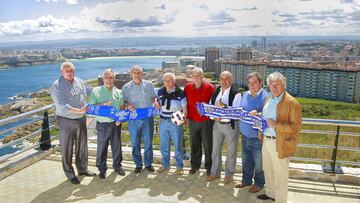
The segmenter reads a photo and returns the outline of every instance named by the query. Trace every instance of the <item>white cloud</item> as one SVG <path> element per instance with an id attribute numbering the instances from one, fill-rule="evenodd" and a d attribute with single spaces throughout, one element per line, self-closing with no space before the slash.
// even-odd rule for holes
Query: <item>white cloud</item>
<path id="1" fill-rule="evenodd" d="M 47 3 L 52 2 L 56 2 L 54 3 L 59 2 L 66 2 L 67 4 L 74 5 L 78 4 L 78 0 L 37 0 L 37 2 L 45 2 Z"/>
<path id="2" fill-rule="evenodd" d="M 71 35 L 83 36 L 88 34 L 102 36 L 124 36 L 128 37 L 135 36 L 182 36 L 180 37 L 235 35 L 241 36 L 250 35 L 344 35 L 352 34 L 359 35 L 360 31 L 359 23 L 360 19 L 358 3 L 347 1 L 329 0 L 326 4 L 321 0 L 304 0 L 294 1 L 272 0 L 267 1 L 259 0 L 246 0 L 242 1 L 234 0 L 199 0 L 195 1 L 189 0 L 176 0 L 172 1 L 156 0 L 122 0 L 117 2 L 99 3 L 91 7 L 84 7 L 81 11 L 68 18 L 49 15 L 37 19 L 0 23 L 0 35 L 4 36 L 11 35 L 27 35 L 39 33 L 44 33 L 67 36 Z M 66 0 L 37 0 L 44 2 L 58 2 Z M 76 4 L 78 0 L 67 0 L 67 4 Z"/>

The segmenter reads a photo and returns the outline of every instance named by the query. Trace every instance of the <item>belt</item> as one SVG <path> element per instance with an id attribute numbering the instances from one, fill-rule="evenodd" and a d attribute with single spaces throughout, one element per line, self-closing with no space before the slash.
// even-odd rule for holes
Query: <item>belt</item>
<path id="1" fill-rule="evenodd" d="M 231 124 L 231 122 L 227 122 L 219 121 L 220 124 Z"/>
<path id="2" fill-rule="evenodd" d="M 270 139 L 276 139 L 276 136 L 264 136 Z"/>
<path id="3" fill-rule="evenodd" d="M 115 123 L 115 121 L 109 122 L 101 122 L 97 121 L 97 123 L 102 124 L 110 124 Z"/>

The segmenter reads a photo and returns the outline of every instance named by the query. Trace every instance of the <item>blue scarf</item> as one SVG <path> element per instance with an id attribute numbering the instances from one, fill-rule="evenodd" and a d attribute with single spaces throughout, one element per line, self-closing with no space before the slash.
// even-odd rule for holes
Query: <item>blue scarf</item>
<path id="1" fill-rule="evenodd" d="M 91 115 L 107 117 L 120 122 L 125 122 L 131 120 L 139 120 L 159 115 L 159 110 L 154 107 L 144 108 L 139 108 L 134 111 L 126 110 L 119 110 L 113 107 L 114 106 L 93 105 L 89 104 L 88 106 L 87 104 L 87 110 L 86 114 L 90 114 Z"/>
<path id="2" fill-rule="evenodd" d="M 219 107 L 217 106 L 204 103 L 197 103 L 197 109 L 200 115 L 212 117 L 216 117 L 226 119 L 242 120 L 241 121 L 251 125 L 253 129 L 257 129 L 262 132 L 268 127 L 265 119 L 264 121 L 261 117 L 257 116 L 250 116 L 248 111 L 244 111 L 242 107 L 233 107 L 227 108 Z"/>

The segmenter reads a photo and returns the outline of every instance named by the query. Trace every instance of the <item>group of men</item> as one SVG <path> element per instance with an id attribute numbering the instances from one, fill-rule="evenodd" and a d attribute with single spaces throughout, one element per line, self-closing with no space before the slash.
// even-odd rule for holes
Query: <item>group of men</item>
<path id="1" fill-rule="evenodd" d="M 91 89 L 81 79 L 74 77 L 75 67 L 71 62 L 66 62 L 61 65 L 61 77 L 55 81 L 51 88 L 51 95 L 56 106 L 56 112 L 59 129 L 59 137 L 61 148 L 63 169 L 68 179 L 74 184 L 80 183 L 75 174 L 72 164 L 73 145 L 75 144 L 75 155 L 76 165 L 79 175 L 93 176 L 97 174 L 88 171 L 86 121 L 85 115 L 86 109 L 86 97 L 90 95 L 89 104 L 113 106 L 117 109 L 127 109 L 131 111 L 141 108 L 155 107 L 160 110 L 159 128 L 160 132 L 160 149 L 162 157 L 162 165 L 157 171 L 162 174 L 170 169 L 170 139 L 174 146 L 176 165 L 175 174 L 183 175 L 183 126 L 189 126 L 191 149 L 191 168 L 188 174 L 195 174 L 200 170 L 203 148 L 205 153 L 205 166 L 208 182 L 220 178 L 222 166 L 222 146 L 226 139 L 226 156 L 224 184 L 232 183 L 236 165 L 238 140 L 241 133 L 242 139 L 242 167 L 243 175 L 241 183 L 235 184 L 236 189 L 249 186 L 248 192 L 255 193 L 260 191 L 266 183 L 266 193 L 257 197 L 263 200 L 271 199 L 280 202 L 287 202 L 287 190 L 289 157 L 294 154 L 301 125 L 301 106 L 286 90 L 286 78 L 281 74 L 276 72 L 269 75 L 266 80 L 271 93 L 266 92 L 262 87 L 263 83 L 262 78 L 255 72 L 248 75 L 247 79 L 249 90 L 242 95 L 232 84 L 233 80 L 231 73 L 227 71 L 221 72 L 219 80 L 220 85 L 217 89 L 210 83 L 205 80 L 203 70 L 197 67 L 193 69 L 192 74 L 193 81 L 188 83 L 183 90 L 175 84 L 175 74 L 168 72 L 163 75 L 164 86 L 156 93 L 151 82 L 143 79 L 143 69 L 137 65 L 133 66 L 130 71 L 132 80 L 123 86 L 121 91 L 114 86 L 115 74 L 113 70 L 107 68 L 103 74 L 104 85 Z M 122 168 L 121 131 L 121 123 L 106 117 L 96 116 L 97 144 L 96 165 L 100 173 L 99 177 L 105 180 L 107 168 L 106 162 L 109 142 L 110 142 L 113 160 L 113 170 L 123 177 L 125 173 Z M 144 169 L 154 173 L 152 143 L 154 127 L 154 117 L 144 119 L 130 120 L 128 124 L 132 148 L 132 155 L 135 165 L 134 173 L 141 173 Z M 241 107 L 252 116 L 261 116 L 267 125 L 262 134 L 246 122 L 216 117 L 215 118 L 199 115 L 196 105 L 203 102 L 212 104 L 222 108 Z M 183 125 L 177 125 L 171 121 L 171 115 L 178 111 L 182 111 L 186 118 Z M 141 140 L 144 145 L 144 161 L 141 154 Z"/>

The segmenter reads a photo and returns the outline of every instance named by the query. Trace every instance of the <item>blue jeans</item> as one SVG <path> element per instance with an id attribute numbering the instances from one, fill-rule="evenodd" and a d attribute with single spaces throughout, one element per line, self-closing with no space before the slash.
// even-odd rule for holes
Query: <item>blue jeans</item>
<path id="1" fill-rule="evenodd" d="M 265 183 L 265 179 L 262 164 L 262 143 L 257 139 L 259 138 L 249 138 L 243 135 L 242 138 L 242 170 L 243 172 L 242 183 L 248 185 L 252 184 L 252 179 L 254 176 L 254 184 L 258 187 L 263 188 Z"/>
<path id="2" fill-rule="evenodd" d="M 154 125 L 154 121 L 153 117 L 152 117 L 144 119 L 128 121 L 128 127 L 130 135 L 131 142 L 132 148 L 132 156 L 134 161 L 137 168 L 141 168 L 143 166 L 141 152 L 141 138 L 143 139 L 144 147 L 144 163 L 145 167 L 150 166 L 152 165 L 153 159 L 153 148 L 152 144 L 153 136 Z"/>
<path id="3" fill-rule="evenodd" d="M 178 126 L 172 123 L 170 119 L 160 119 L 159 127 L 160 131 L 160 143 L 162 159 L 162 165 L 165 169 L 170 167 L 170 139 L 171 139 L 174 145 L 175 151 L 176 167 L 179 168 L 183 168 L 183 151 L 182 147 L 183 133 L 183 126 Z"/>

